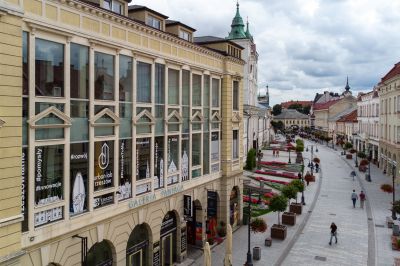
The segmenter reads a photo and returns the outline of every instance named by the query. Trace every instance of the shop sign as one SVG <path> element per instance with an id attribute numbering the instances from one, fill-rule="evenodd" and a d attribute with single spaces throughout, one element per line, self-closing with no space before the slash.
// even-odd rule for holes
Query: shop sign
<path id="1" fill-rule="evenodd" d="M 170 187 L 172 188 L 167 188 L 161 191 L 162 198 L 163 197 L 167 197 L 180 192 L 183 191 L 183 185 L 177 185 L 179 186 Z"/>
<path id="2" fill-rule="evenodd" d="M 28 168 L 27 170 L 28 162 L 28 149 L 29 148 L 26 147 L 22 148 L 21 167 L 21 213 L 23 217 L 22 226 L 22 232 L 28 231 L 29 230 L 28 223 Z"/>
<path id="3" fill-rule="evenodd" d="M 78 214 L 87 211 L 87 189 L 89 160 L 88 159 L 88 149 L 89 151 L 88 143 L 75 143 L 70 145 L 70 151 L 71 152 L 70 159 L 70 185 L 72 189 L 70 195 L 70 211 L 72 215 Z"/>
<path id="4" fill-rule="evenodd" d="M 184 219 L 187 221 L 192 221 L 193 217 L 192 199 L 190 195 L 184 195 Z"/>
<path id="5" fill-rule="evenodd" d="M 95 209 L 109 205 L 114 203 L 114 193 L 107 193 L 109 194 L 102 195 L 94 198 L 93 205 L 94 209 Z"/>
<path id="6" fill-rule="evenodd" d="M 36 227 L 45 225 L 59 220 L 63 219 L 63 207 L 57 207 L 55 208 L 39 212 L 34 214 L 34 226 Z"/>
<path id="7" fill-rule="evenodd" d="M 113 157 L 114 151 L 114 145 L 113 141 L 105 141 L 101 142 L 95 142 L 95 147 L 94 151 L 95 151 L 94 157 L 95 161 L 94 166 L 94 170 L 95 174 L 94 179 L 94 191 L 98 191 L 103 189 L 108 188 L 113 186 L 113 181 L 114 155 Z"/>
<path id="8" fill-rule="evenodd" d="M 132 192 L 132 186 L 130 181 L 132 164 L 131 164 L 132 142 L 131 140 L 120 140 L 119 168 L 119 191 L 118 200 L 122 200 L 126 199 L 131 198 Z"/>
<path id="9" fill-rule="evenodd" d="M 132 200 L 129 203 L 129 208 L 136 208 L 143 205 L 150 203 L 158 199 L 155 193 L 152 194 L 148 195 L 146 195 L 138 199 Z M 161 191 L 161 198 L 170 196 L 172 195 L 180 192 L 183 191 L 183 185 L 177 185 L 177 186 L 169 188 L 167 188 Z"/>
<path id="10" fill-rule="evenodd" d="M 158 241 L 153 244 L 153 264 L 151 265 L 155 266 L 159 266 L 161 265 L 160 256 L 160 252 L 159 241 Z"/>
<path id="11" fill-rule="evenodd" d="M 207 215 L 210 217 L 216 217 L 217 215 L 217 200 L 218 196 L 217 192 L 213 191 L 207 191 Z"/>

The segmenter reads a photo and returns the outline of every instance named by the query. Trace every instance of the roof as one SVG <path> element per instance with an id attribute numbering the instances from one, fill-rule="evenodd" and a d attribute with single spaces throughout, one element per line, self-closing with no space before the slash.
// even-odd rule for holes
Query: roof
<path id="1" fill-rule="evenodd" d="M 343 117 L 347 115 L 357 109 L 358 108 L 350 108 L 352 109 L 347 109 L 343 111 L 328 119 L 328 121 L 337 121 L 341 119 Z"/>
<path id="2" fill-rule="evenodd" d="M 397 75 L 400 75 L 400 62 L 399 62 L 394 65 L 394 66 L 385 76 L 381 78 L 381 82 L 384 82 L 392 78 Z"/>
<path id="3" fill-rule="evenodd" d="M 287 101 L 289 102 L 285 102 L 281 103 L 282 108 L 286 108 L 287 109 L 290 105 L 295 104 L 299 104 L 303 106 L 310 106 L 312 105 L 312 101 Z"/>
<path id="4" fill-rule="evenodd" d="M 171 20 L 167 19 L 166 22 L 166 26 L 170 26 L 177 25 L 184 27 L 194 32 L 197 30 L 187 25 L 182 23 L 179 21 Z"/>
<path id="5" fill-rule="evenodd" d="M 332 100 L 324 103 L 317 104 L 319 103 L 315 104 L 314 104 L 313 108 L 314 112 L 316 110 L 323 110 L 327 109 L 331 106 L 338 102 L 341 99 L 334 99 L 336 100 Z"/>
<path id="6" fill-rule="evenodd" d="M 166 19 L 169 17 L 165 15 L 160 13 L 145 6 L 139 5 L 130 5 L 128 8 L 128 12 L 131 11 L 133 12 L 145 10 L 155 14 L 158 16 L 162 17 L 162 18 Z"/>
<path id="7" fill-rule="evenodd" d="M 281 114 L 274 116 L 274 119 L 307 119 L 309 118 L 308 115 L 303 114 L 294 109 L 283 109 Z"/>
<path id="8" fill-rule="evenodd" d="M 237 1 L 237 7 L 235 16 L 232 21 L 231 27 L 231 31 L 228 36 L 227 39 L 246 39 L 247 37 L 244 28 L 245 25 L 244 25 L 242 17 L 240 16 L 239 9 L 239 4 Z"/>
<path id="9" fill-rule="evenodd" d="M 338 120 L 336 121 L 339 122 L 357 122 L 357 109 L 354 110 L 348 114 L 344 116 Z"/>
<path id="10" fill-rule="evenodd" d="M 226 39 L 213 36 L 201 36 L 199 37 L 194 37 L 194 43 L 201 45 L 205 44 L 220 43 L 228 42 L 229 44 L 233 45 L 242 50 L 244 49 L 243 47 L 238 44 L 237 44 L 234 42 Z"/>

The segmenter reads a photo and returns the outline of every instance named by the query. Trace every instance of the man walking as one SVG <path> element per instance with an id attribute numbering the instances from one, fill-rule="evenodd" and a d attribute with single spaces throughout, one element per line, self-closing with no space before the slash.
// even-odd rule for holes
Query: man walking
<path id="1" fill-rule="evenodd" d="M 355 208 L 357 199 L 358 199 L 358 195 L 356 193 L 354 189 L 351 195 L 351 198 L 353 202 L 353 208 Z"/>
<path id="2" fill-rule="evenodd" d="M 364 192 L 362 190 L 360 194 L 359 193 L 360 203 L 360 207 L 363 208 L 364 206 L 364 201 L 366 200 L 366 196 Z"/>
<path id="3" fill-rule="evenodd" d="M 337 245 L 337 225 L 336 227 L 335 223 L 332 222 L 331 226 L 330 227 L 331 231 L 331 235 L 329 245 L 333 244 L 332 243 L 332 240 L 334 236 L 335 238 L 335 242 Z"/>

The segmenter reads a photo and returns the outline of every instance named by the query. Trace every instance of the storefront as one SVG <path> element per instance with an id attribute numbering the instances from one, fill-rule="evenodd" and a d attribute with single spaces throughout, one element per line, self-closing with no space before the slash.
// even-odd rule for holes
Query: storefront
<path id="1" fill-rule="evenodd" d="M 104 240 L 102 241 L 94 244 L 90 249 L 87 255 L 86 265 L 107 266 L 112 266 L 113 264 L 113 253 L 111 244 L 108 241 Z"/>
<path id="2" fill-rule="evenodd" d="M 177 220 L 178 220 L 174 211 L 169 211 L 165 216 L 162 223 L 160 233 L 160 243 L 161 265 L 164 266 L 173 265 L 177 260 Z"/>
<path id="3" fill-rule="evenodd" d="M 237 226 L 239 221 L 239 191 L 238 187 L 233 187 L 232 191 L 231 189 L 230 200 L 230 223 L 232 226 L 233 227 Z"/>
<path id="4" fill-rule="evenodd" d="M 217 235 L 217 227 L 218 199 L 218 193 L 214 191 L 207 191 L 207 217 L 206 226 L 207 240 L 212 242 L 212 244 L 214 240 Z"/>
<path id="5" fill-rule="evenodd" d="M 136 225 L 130 236 L 127 244 L 126 255 L 126 266 L 150 266 L 150 255 L 151 253 L 149 247 L 151 247 L 149 237 L 151 235 L 149 227 L 146 224 Z"/>
<path id="6" fill-rule="evenodd" d="M 203 247 L 203 209 L 199 200 L 195 200 L 193 203 L 193 216 L 188 219 L 186 224 L 187 226 L 187 243 L 190 245 L 194 246 Z"/>

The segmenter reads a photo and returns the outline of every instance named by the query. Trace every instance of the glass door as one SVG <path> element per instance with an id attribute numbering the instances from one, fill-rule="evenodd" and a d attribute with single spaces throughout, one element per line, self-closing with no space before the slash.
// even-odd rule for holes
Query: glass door
<path id="1" fill-rule="evenodd" d="M 143 261 L 142 250 L 140 250 L 130 255 L 129 256 L 129 265 L 132 266 L 143 266 Z"/>
<path id="2" fill-rule="evenodd" d="M 162 265 L 164 266 L 168 266 L 173 265 L 173 249 L 172 251 L 173 246 L 172 242 L 173 238 L 172 239 L 172 234 L 169 234 L 162 238 L 162 244 L 161 248 L 162 254 Z"/>

